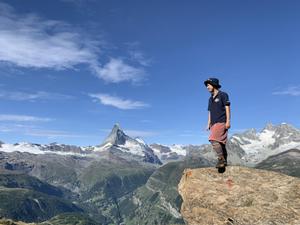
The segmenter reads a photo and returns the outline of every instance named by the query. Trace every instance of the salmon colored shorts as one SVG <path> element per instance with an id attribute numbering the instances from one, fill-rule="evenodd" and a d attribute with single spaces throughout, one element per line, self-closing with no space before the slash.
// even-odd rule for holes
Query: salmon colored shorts
<path id="1" fill-rule="evenodd" d="M 221 143 L 226 144 L 227 140 L 228 130 L 227 128 L 226 130 L 225 123 L 215 123 L 210 129 L 211 132 L 209 137 L 209 141 L 216 141 Z"/>

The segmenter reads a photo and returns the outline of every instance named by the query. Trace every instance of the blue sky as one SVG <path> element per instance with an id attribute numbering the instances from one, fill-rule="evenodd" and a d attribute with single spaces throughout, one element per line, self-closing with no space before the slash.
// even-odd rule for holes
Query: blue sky
<path id="1" fill-rule="evenodd" d="M 261 129 L 268 123 L 278 124 L 284 121 L 300 128 L 300 54 L 299 1 L 210 1 L 127 1 L 65 0 L 49 1 L 29 0 L 25 2 L 20 0 L 0 1 L 0 140 L 11 143 L 26 141 L 38 143 L 46 143 L 55 142 L 79 145 L 93 145 L 101 143 L 115 123 L 119 123 L 126 133 L 132 136 L 140 136 L 148 143 L 177 144 L 198 144 L 207 143 L 207 133 L 205 129 L 207 121 L 207 103 L 210 96 L 202 82 L 209 77 L 216 77 L 220 79 L 222 90 L 228 92 L 232 105 L 232 123 L 231 134 L 251 128 Z"/>

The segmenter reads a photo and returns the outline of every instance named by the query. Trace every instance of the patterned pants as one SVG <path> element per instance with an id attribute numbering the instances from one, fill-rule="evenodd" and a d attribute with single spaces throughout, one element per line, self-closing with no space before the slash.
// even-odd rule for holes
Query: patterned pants
<path id="1" fill-rule="evenodd" d="M 216 153 L 218 157 L 220 157 L 224 156 L 225 160 L 227 160 L 227 155 L 226 144 L 220 143 L 222 142 L 214 141 L 210 141 L 214 150 Z"/>

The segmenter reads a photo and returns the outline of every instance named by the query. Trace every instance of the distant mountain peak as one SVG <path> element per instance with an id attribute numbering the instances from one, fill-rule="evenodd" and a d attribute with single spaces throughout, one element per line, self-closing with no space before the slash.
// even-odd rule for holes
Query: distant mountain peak
<path id="1" fill-rule="evenodd" d="M 113 127 L 113 129 L 121 129 L 120 126 L 120 124 L 119 123 L 115 123 Z"/>
<path id="2" fill-rule="evenodd" d="M 98 151 L 111 151 L 115 153 L 113 154 L 121 154 L 123 158 L 124 157 L 130 158 L 130 157 L 142 159 L 144 162 L 148 162 L 152 163 L 161 164 L 161 162 L 158 157 L 154 154 L 153 150 L 140 138 L 133 138 L 125 134 L 123 130 L 121 129 L 119 124 L 115 124 L 112 129 L 110 133 L 101 145 L 94 148 Z"/>
<path id="3" fill-rule="evenodd" d="M 282 124 L 278 125 L 279 128 L 283 128 L 288 129 L 297 130 L 293 125 L 286 123 L 280 123 Z"/>
<path id="4" fill-rule="evenodd" d="M 121 126 L 117 123 L 113 126 L 112 130 L 108 136 L 107 136 L 102 145 L 106 145 L 107 143 L 111 143 L 113 145 L 121 145 L 125 144 L 126 140 L 128 137 L 120 127 Z"/>
<path id="5" fill-rule="evenodd" d="M 262 131 L 268 130 L 269 131 L 277 131 L 284 130 L 297 131 L 297 128 L 296 128 L 292 125 L 285 122 L 282 123 L 277 125 L 273 125 L 272 123 L 268 123 Z"/>
<path id="6" fill-rule="evenodd" d="M 247 130 L 242 134 L 251 134 L 256 135 L 257 133 L 256 129 L 254 128 L 252 128 Z"/>
<path id="7" fill-rule="evenodd" d="M 263 132 L 265 130 L 274 131 L 276 129 L 276 125 L 275 127 L 272 123 L 266 123 L 268 124 L 264 127 Z"/>

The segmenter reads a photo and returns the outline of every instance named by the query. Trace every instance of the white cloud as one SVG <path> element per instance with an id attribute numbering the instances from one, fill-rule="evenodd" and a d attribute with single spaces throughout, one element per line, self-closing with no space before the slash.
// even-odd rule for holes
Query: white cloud
<path id="1" fill-rule="evenodd" d="M 78 33 L 71 31 L 71 26 L 60 21 L 49 20 L 45 20 L 33 14 L 29 14 L 21 16 L 16 15 L 12 7 L 6 4 L 0 3 L 0 61 L 14 64 L 21 67 L 34 68 L 52 68 L 60 70 L 61 69 L 72 68 L 76 65 L 83 63 L 88 63 L 96 59 L 96 53 L 99 49 L 96 42 L 90 41 L 88 40 Z"/>
<path id="2" fill-rule="evenodd" d="M 23 92 L 17 91 L 15 92 L 11 91 L 7 91 L 3 90 L 5 91 L 0 91 L 0 98 L 3 99 L 7 100 L 24 101 L 46 100 L 66 100 L 71 99 L 74 97 L 73 96 L 57 93 L 53 93 L 41 91 L 31 93 L 27 92 Z"/>
<path id="3" fill-rule="evenodd" d="M 9 123 L 1 123 L 0 128 L 0 132 L 14 132 L 21 131 L 23 132 L 28 129 L 32 129 L 36 128 L 36 125 L 29 124 L 25 123 L 27 124 L 13 123 L 14 124 L 10 123 L 11 121 L 8 121 Z M 19 121 L 18 121 L 16 122 L 21 122 Z"/>
<path id="4" fill-rule="evenodd" d="M 288 87 L 286 90 L 278 91 L 271 93 L 274 95 L 287 95 L 296 96 L 300 96 L 300 86 L 291 86 L 293 87 Z"/>
<path id="5" fill-rule="evenodd" d="M 120 59 L 111 58 L 107 64 L 102 65 L 98 61 L 98 56 L 100 52 L 100 45 L 104 42 L 87 37 L 87 32 L 79 32 L 71 25 L 60 21 L 43 19 L 35 14 L 31 14 L 17 15 L 13 8 L 9 5 L 4 3 L 0 3 L 0 62 L 25 68 L 45 68 L 59 70 L 72 69 L 81 64 L 86 64 L 96 76 L 108 82 L 119 83 L 117 82 L 130 81 L 135 82 L 140 81 L 145 73 L 143 68 L 132 66 Z"/>
<path id="6" fill-rule="evenodd" d="M 44 118 L 32 116 L 24 115 L 7 114 L 0 114 L 0 121 L 6 121 L 23 122 L 48 122 L 54 120 L 50 118 Z"/>
<path id="7" fill-rule="evenodd" d="M 151 61 L 145 58 L 144 54 L 141 51 L 137 50 L 132 50 L 130 51 L 129 52 L 129 53 L 131 57 L 132 60 L 136 61 L 143 66 L 149 66 Z"/>
<path id="8" fill-rule="evenodd" d="M 91 135 L 86 135 L 76 134 L 64 131 L 56 130 L 43 130 L 37 129 L 35 130 L 29 130 L 24 133 L 24 135 L 33 136 L 43 137 L 52 138 L 76 138 L 91 137 Z"/>
<path id="9" fill-rule="evenodd" d="M 95 65 L 92 66 L 92 68 L 96 73 L 98 77 L 108 82 L 117 83 L 124 81 L 131 81 L 135 83 L 141 81 L 145 74 L 145 72 L 143 68 L 139 68 L 131 66 L 127 64 L 121 59 L 111 58 L 109 62 L 102 67 Z"/>
<path id="10" fill-rule="evenodd" d="M 88 95 L 96 100 L 96 101 L 100 101 L 103 105 L 108 105 L 121 109 L 125 110 L 132 109 L 137 109 L 142 108 L 149 107 L 149 105 L 143 102 L 130 100 L 128 99 L 124 99 L 106 94 L 99 93 L 97 94 L 90 94 Z"/>
<path id="11" fill-rule="evenodd" d="M 151 64 L 151 60 L 147 58 L 146 57 L 145 55 L 139 48 L 140 43 L 138 42 L 134 42 L 130 43 L 126 43 L 129 49 L 129 53 L 130 59 L 134 61 L 139 63 L 140 65 L 145 66 L 149 66 Z"/>
<path id="12" fill-rule="evenodd" d="M 28 136 L 44 137 L 51 138 L 76 138 L 99 137 L 91 134 L 87 135 L 74 133 L 66 131 L 59 130 L 43 129 L 34 125 L 28 124 L 1 124 L 0 127 L 0 132 L 5 133 L 9 132 L 14 133 L 20 134 Z"/>

